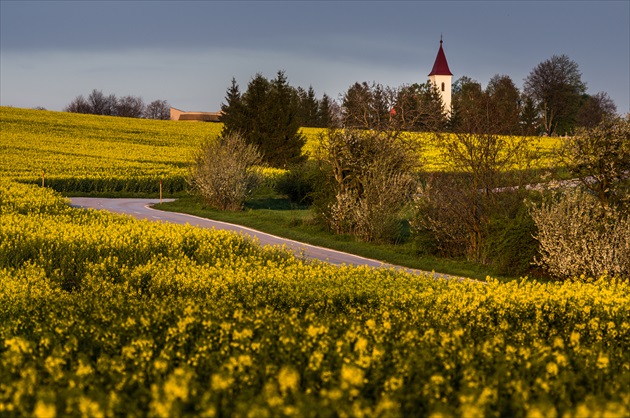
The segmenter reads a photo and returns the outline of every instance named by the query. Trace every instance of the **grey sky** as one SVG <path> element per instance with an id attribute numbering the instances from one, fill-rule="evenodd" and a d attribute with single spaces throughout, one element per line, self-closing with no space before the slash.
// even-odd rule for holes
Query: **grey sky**
<path id="1" fill-rule="evenodd" d="M 605 90 L 615 102 L 620 113 L 630 112 L 630 1 L 371 1 L 231 1 L 0 1 L 0 104 L 21 107 L 43 106 L 52 110 L 60 110 L 79 94 L 87 95 L 95 87 L 107 94 L 142 96 L 148 102 L 160 98 L 183 110 L 217 111 L 233 76 L 244 90 L 257 71 L 271 79 L 282 68 L 293 86 L 314 87 L 318 97 L 325 93 L 335 98 L 356 81 L 374 81 L 391 86 L 426 81 L 443 34 L 445 52 L 455 80 L 465 74 L 485 85 L 494 74 L 508 74 L 520 89 L 527 74 L 538 64 L 554 55 L 565 54 L 578 63 L 590 95 Z"/>

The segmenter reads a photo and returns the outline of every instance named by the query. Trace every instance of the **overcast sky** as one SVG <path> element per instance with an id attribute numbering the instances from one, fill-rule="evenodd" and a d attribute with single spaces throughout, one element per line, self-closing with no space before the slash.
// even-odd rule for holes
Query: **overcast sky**
<path id="1" fill-rule="evenodd" d="M 630 113 L 630 1 L 239 1 L 0 1 L 0 105 L 31 108 L 39 105 L 51 110 L 60 110 L 79 94 L 88 95 L 94 88 L 108 94 L 141 96 L 147 102 L 162 98 L 181 110 L 217 111 L 234 76 L 243 91 L 252 77 L 259 72 L 271 79 L 282 68 L 293 86 L 313 87 L 320 98 L 324 92 L 335 99 L 356 81 L 373 81 L 393 87 L 427 80 L 443 34 L 444 48 L 454 80 L 465 75 L 485 85 L 494 74 L 508 74 L 519 88 L 533 67 L 555 55 L 566 54 L 577 63 L 590 95 L 605 90 L 614 101 L 620 114 Z"/>

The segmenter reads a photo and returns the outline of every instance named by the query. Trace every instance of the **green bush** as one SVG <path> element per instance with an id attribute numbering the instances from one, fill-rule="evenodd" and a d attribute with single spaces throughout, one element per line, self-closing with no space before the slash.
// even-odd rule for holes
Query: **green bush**
<path id="1" fill-rule="evenodd" d="M 314 198 L 314 194 L 324 177 L 316 162 L 309 160 L 301 164 L 295 166 L 280 177 L 276 184 L 276 191 L 281 194 L 285 195 L 293 202 L 299 204 L 312 205 Z"/>
<path id="2" fill-rule="evenodd" d="M 536 227 L 525 205 L 521 205 L 518 211 L 514 217 L 495 217 L 491 218 L 488 229 L 488 235 L 485 241 L 486 252 L 489 263 L 495 267 L 498 273 L 511 276 L 521 276 L 526 275 L 531 271 L 538 248 L 538 243 L 533 237 Z"/>

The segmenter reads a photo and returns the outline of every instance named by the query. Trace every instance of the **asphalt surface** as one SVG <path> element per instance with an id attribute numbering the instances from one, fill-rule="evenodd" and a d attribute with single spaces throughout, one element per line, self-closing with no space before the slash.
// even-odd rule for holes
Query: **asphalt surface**
<path id="1" fill-rule="evenodd" d="M 463 278 L 440 273 L 429 272 L 397 266 L 343 252 L 286 239 L 242 226 L 180 213 L 163 211 L 151 208 L 151 205 L 159 203 L 159 199 L 117 198 L 88 198 L 76 197 L 70 198 L 72 207 L 99 209 L 121 214 L 127 214 L 139 219 L 146 219 L 151 221 L 164 222 L 184 225 L 189 224 L 197 227 L 231 231 L 250 237 L 254 237 L 263 245 L 283 245 L 298 255 L 311 259 L 315 259 L 338 265 L 368 266 L 374 268 L 394 268 L 417 274 L 425 274 L 438 278 L 459 279 Z M 163 199 L 165 203 L 174 199 Z"/>

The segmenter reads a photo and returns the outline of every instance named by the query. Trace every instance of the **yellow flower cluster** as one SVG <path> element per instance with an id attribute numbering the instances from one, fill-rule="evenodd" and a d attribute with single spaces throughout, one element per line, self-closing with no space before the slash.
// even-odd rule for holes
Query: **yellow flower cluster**
<path id="1" fill-rule="evenodd" d="M 89 192 L 95 191 L 116 192 L 155 192 L 159 190 L 159 179 L 163 180 L 165 191 L 180 192 L 186 185 L 185 179 L 193 151 L 205 137 L 215 137 L 220 133 L 221 125 L 213 124 L 191 124 L 135 119 L 98 116 L 0 107 L 0 128 L 2 135 L 0 158 L 0 176 L 32 183 L 41 183 L 43 173 L 45 183 L 60 191 Z"/>
<path id="2" fill-rule="evenodd" d="M 604 277 L 590 282 L 540 283 L 525 279 L 505 284 L 489 279 L 487 283 L 438 280 L 389 270 L 338 266 L 300 260 L 281 248 L 265 248 L 246 237 L 218 231 L 135 220 L 128 217 L 68 207 L 64 198 L 51 190 L 21 184 L 1 182 L 0 193 L 0 416 L 130 415 L 177 416 L 188 415 L 329 416 L 588 416 L 595 415 L 626 416 L 630 413 L 630 283 Z"/>
<path id="3" fill-rule="evenodd" d="M 0 129 L 2 136 L 0 147 L 0 177 L 30 183 L 41 183 L 43 174 L 45 183 L 62 192 L 87 193 L 98 192 L 157 193 L 162 179 L 164 193 L 179 193 L 187 188 L 186 178 L 195 151 L 206 138 L 216 138 L 223 128 L 221 123 L 188 123 L 112 117 L 0 107 Z M 423 133 L 405 133 L 409 140 L 423 144 L 423 157 L 425 170 L 438 171 L 445 168 L 431 135 Z M 301 128 L 307 140 L 303 152 L 311 156 L 316 155 L 320 137 L 324 130 L 320 128 Z M 268 183 L 272 184 L 285 171 L 266 168 L 262 172 Z M 555 139 L 544 139 L 539 148 L 543 156 L 549 154 Z M 540 161 L 542 165 L 548 164 L 548 157 Z"/>

